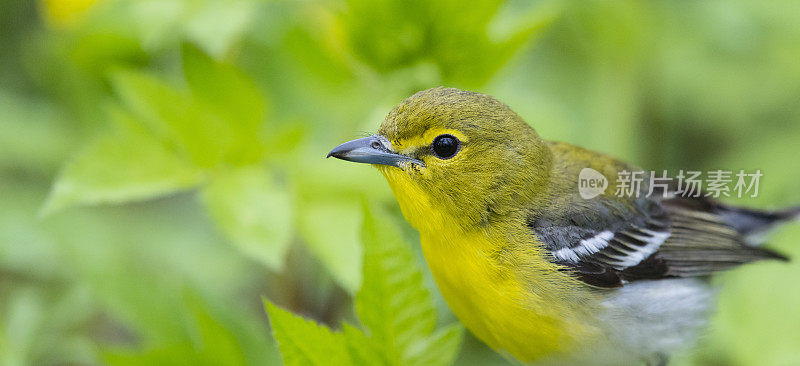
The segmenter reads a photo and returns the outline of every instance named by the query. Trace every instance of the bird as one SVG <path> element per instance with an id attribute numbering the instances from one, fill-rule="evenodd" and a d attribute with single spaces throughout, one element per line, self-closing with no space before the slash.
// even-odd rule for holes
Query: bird
<path id="1" fill-rule="evenodd" d="M 613 157 L 563 142 L 545 140 L 511 108 L 489 95 L 453 88 L 439 87 L 420 91 L 403 100 L 388 113 L 376 134 L 343 143 L 332 150 L 327 156 L 375 166 L 386 179 L 406 221 L 419 232 L 422 252 L 441 294 L 454 314 L 477 338 L 514 363 L 617 365 L 631 364 L 666 365 L 670 355 L 693 345 L 705 327 L 714 308 L 715 288 L 708 280 L 713 274 L 750 262 L 767 259 L 785 261 L 787 257 L 761 246 L 763 234 L 779 224 L 800 218 L 800 207 L 768 211 L 738 207 L 723 203 L 708 194 L 686 195 L 673 183 L 655 188 L 648 179 L 624 196 L 607 189 L 595 195 L 580 195 L 579 176 L 587 169 L 611 185 L 620 184 L 625 172 L 640 172 L 645 178 L 653 175 Z"/>

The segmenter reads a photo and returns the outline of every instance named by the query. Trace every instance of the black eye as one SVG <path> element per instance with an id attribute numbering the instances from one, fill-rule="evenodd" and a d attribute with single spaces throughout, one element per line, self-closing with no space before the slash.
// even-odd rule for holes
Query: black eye
<path id="1" fill-rule="evenodd" d="M 432 144 L 432 149 L 434 153 L 438 158 L 443 159 L 448 159 L 454 156 L 458 151 L 460 147 L 460 143 L 458 139 L 454 136 L 447 134 L 443 134 L 445 135 L 440 135 L 435 138 Z"/>

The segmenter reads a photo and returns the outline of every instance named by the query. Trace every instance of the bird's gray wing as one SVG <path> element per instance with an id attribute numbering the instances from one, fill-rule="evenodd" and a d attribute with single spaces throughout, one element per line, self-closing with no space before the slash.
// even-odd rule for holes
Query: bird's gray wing
<path id="1" fill-rule="evenodd" d="M 702 276 L 759 259 L 784 257 L 768 250 L 746 245 L 744 236 L 714 203 L 704 198 L 673 197 L 668 199 L 645 197 L 619 200 L 603 196 L 588 200 L 578 198 L 557 205 L 567 210 L 540 210 L 530 214 L 527 225 L 551 253 L 551 259 L 586 283 L 598 287 L 617 287 L 634 280 L 679 277 Z"/>

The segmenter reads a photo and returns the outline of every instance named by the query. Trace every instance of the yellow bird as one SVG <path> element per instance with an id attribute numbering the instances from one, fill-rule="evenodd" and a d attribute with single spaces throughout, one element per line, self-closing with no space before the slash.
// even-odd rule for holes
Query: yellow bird
<path id="1" fill-rule="evenodd" d="M 416 93 L 399 104 L 386 117 L 377 134 L 341 144 L 327 155 L 350 161 L 373 164 L 385 176 L 407 221 L 420 232 L 423 253 L 439 288 L 451 309 L 470 331 L 496 351 L 524 362 L 583 364 L 664 364 L 669 354 L 692 344 L 713 305 L 713 292 L 705 279 L 715 272 L 760 259 L 786 259 L 777 253 L 755 246 L 757 235 L 778 223 L 799 217 L 800 209 L 761 211 L 727 206 L 706 197 L 684 197 L 675 185 L 651 189 L 648 178 L 628 195 L 615 194 L 613 187 L 592 197 L 580 194 L 579 177 L 584 170 L 608 178 L 607 186 L 615 187 L 622 172 L 646 172 L 602 154 L 564 143 L 545 141 L 513 111 L 491 96 L 450 88 L 435 88 Z"/>

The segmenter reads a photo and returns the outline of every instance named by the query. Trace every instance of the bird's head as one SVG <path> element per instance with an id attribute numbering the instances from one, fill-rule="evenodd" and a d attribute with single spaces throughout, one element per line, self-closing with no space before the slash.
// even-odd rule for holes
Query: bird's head
<path id="1" fill-rule="evenodd" d="M 433 88 L 416 93 L 392 109 L 375 135 L 347 142 L 336 147 L 327 155 L 350 161 L 373 164 L 385 175 L 406 217 L 418 230 L 423 222 L 439 215 L 458 218 L 457 222 L 462 225 L 486 224 L 513 211 L 523 203 L 530 201 L 535 193 L 537 184 L 546 182 L 551 162 L 550 151 L 535 131 L 507 106 L 488 95 L 451 88 Z"/>

